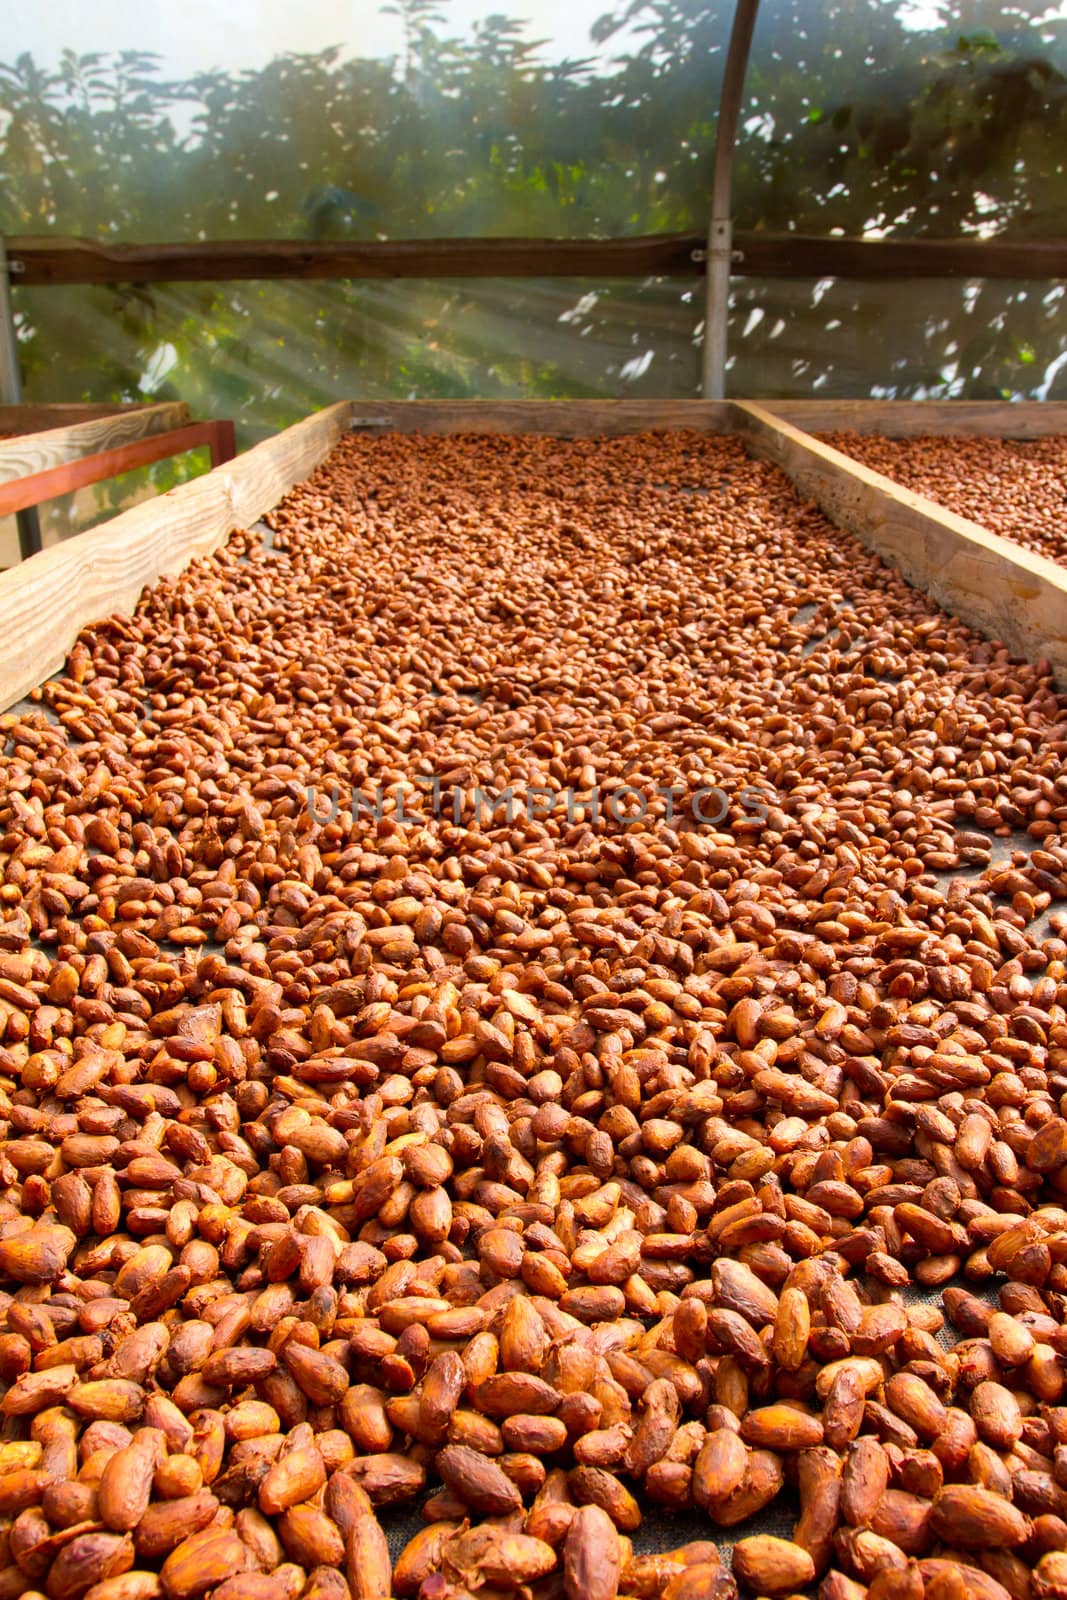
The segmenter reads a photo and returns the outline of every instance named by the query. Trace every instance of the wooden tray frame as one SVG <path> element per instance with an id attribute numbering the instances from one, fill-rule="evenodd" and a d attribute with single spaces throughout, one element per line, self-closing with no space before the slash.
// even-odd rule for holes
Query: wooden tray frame
<path id="1" fill-rule="evenodd" d="M 1067 691 L 1067 570 L 913 493 L 814 439 L 795 420 L 818 432 L 853 427 L 898 437 L 924 432 L 1024 438 L 1067 431 L 1067 406 L 1053 403 L 954 403 L 667 401 L 343 401 L 326 408 L 225 464 L 84 534 L 44 551 L 0 576 L 0 708 L 8 707 L 60 667 L 82 628 L 112 613 L 132 611 L 144 586 L 220 548 L 233 529 L 252 525 L 319 464 L 349 428 L 407 432 L 536 432 L 568 437 L 682 428 L 739 435 L 753 454 L 774 462 L 839 526 L 853 533 L 950 612 L 1024 658 L 1049 661 L 1058 686 Z"/>

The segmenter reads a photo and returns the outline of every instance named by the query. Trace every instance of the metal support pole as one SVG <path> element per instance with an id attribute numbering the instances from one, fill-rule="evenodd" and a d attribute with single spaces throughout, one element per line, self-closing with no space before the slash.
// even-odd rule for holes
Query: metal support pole
<path id="1" fill-rule="evenodd" d="M 10 286 L 10 274 L 4 241 L 0 236 L 0 402 L 7 404 L 20 404 L 23 398 Z M 34 507 L 16 513 L 20 553 L 23 559 L 42 550 L 42 542 L 38 514 Z"/>
<path id="2" fill-rule="evenodd" d="M 725 385 L 726 340 L 732 253 L 731 203 L 733 159 L 746 69 L 759 0 L 737 0 L 724 74 L 717 122 L 711 209 L 706 258 L 706 292 L 703 349 L 703 392 L 706 399 L 724 399 Z"/>

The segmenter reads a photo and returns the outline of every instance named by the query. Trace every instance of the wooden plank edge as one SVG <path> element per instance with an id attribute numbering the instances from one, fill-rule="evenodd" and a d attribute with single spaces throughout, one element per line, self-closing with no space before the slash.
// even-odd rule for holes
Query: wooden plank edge
<path id="1" fill-rule="evenodd" d="M 360 241 L 256 240 L 168 241 L 128 244 L 61 236 L 10 236 L 6 242 L 8 259 L 20 285 L 291 279 L 483 278 L 701 276 L 705 271 L 705 235 L 696 232 L 599 238 L 447 237 Z M 882 280 L 945 278 L 1055 279 L 1067 276 L 1067 238 L 929 239 L 846 237 L 739 230 L 734 236 L 733 274 L 737 276 Z"/>
<path id="2" fill-rule="evenodd" d="M 1025 440 L 1067 433 L 1067 402 L 1041 401 L 915 401 L 795 399 L 754 401 L 778 419 L 808 433 L 850 431 L 900 439 L 926 435 L 947 436 L 954 435 Z"/>
<path id="3" fill-rule="evenodd" d="M 185 402 L 163 402 L 132 411 L 25 434 L 0 442 L 0 483 L 5 483 L 148 437 L 183 427 L 190 419 L 190 408 Z"/>
<path id="4" fill-rule="evenodd" d="M 0 708 L 9 707 L 60 667 L 82 628 L 114 614 L 132 612 L 144 587 L 166 575 L 176 575 L 194 560 L 217 551 L 235 528 L 250 526 L 319 465 L 346 429 L 352 403 L 344 400 L 310 416 L 218 468 L 41 553 L 0 575 L 0 637 L 4 642 L 0 666 Z"/>
<path id="5" fill-rule="evenodd" d="M 27 432 L 47 431 L 54 427 L 67 426 L 101 417 L 132 413 L 146 408 L 143 402 L 131 403 L 53 402 L 0 403 L 0 431 Z"/>
<path id="6" fill-rule="evenodd" d="M 701 234 L 647 234 L 616 238 L 445 237 L 390 240 L 317 241 L 304 239 L 169 241 L 140 244 L 107 243 L 78 237 L 34 236 L 8 237 L 7 258 L 19 286 L 200 281 L 213 282 L 277 279 L 320 280 L 416 278 L 421 279 L 507 277 L 638 277 L 667 275 L 700 277 L 705 240 Z"/>
<path id="7" fill-rule="evenodd" d="M 584 437 L 596 435 L 619 435 L 650 430 L 688 428 L 712 433 L 729 431 L 733 426 L 731 402 L 689 399 L 673 401 L 639 400 L 499 400 L 353 401 L 351 427 L 406 433 L 421 432 L 444 434 L 467 432 L 547 434 L 556 437 Z"/>
<path id="8" fill-rule="evenodd" d="M 747 402 L 735 402 L 736 428 L 753 454 L 780 466 L 801 493 L 815 501 L 836 525 L 850 532 L 950 614 L 1024 659 L 1048 661 L 1058 688 L 1067 691 L 1067 570 L 904 488 L 783 421 L 762 406 Z"/>

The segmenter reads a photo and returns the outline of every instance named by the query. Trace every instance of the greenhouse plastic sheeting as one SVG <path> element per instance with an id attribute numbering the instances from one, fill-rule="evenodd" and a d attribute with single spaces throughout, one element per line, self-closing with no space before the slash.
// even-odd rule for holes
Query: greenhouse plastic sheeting
<path id="1" fill-rule="evenodd" d="M 229 0 L 224 19 L 203 0 L 168 9 L 125 0 L 97 6 L 54 0 L 46 7 L 10 8 L 0 49 L 0 227 L 5 233 L 80 234 L 103 240 L 430 237 L 489 234 L 608 237 L 706 227 L 717 107 L 734 3 L 727 0 L 540 0 L 482 8 L 473 0 L 310 0 L 295 8 L 275 0 Z M 1017 234 L 1067 233 L 1061 155 L 1067 130 L 1067 21 L 1044 0 L 761 0 L 746 78 L 737 152 L 734 209 L 740 228 L 949 237 L 1009 229 Z"/>

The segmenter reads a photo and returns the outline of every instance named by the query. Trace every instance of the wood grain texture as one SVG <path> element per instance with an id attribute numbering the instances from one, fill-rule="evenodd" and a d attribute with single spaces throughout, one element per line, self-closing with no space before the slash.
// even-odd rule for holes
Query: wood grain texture
<path id="1" fill-rule="evenodd" d="M 954 434 L 1006 439 L 1028 439 L 1067 433 L 1067 402 L 994 402 L 980 401 L 922 402 L 863 400 L 771 400 L 759 403 L 776 417 L 810 433 L 851 431 L 893 438 Z"/>
<path id="2" fill-rule="evenodd" d="M 140 439 L 183 427 L 189 420 L 189 406 L 181 402 L 168 402 L 26 434 L 0 442 L 0 483 L 6 483 L 43 472 L 89 455 L 100 454 Z"/>
<path id="3" fill-rule="evenodd" d="M 146 409 L 142 403 L 133 404 L 77 403 L 0 403 L 0 433 L 22 434 L 50 430 L 101 417 L 125 414 Z"/>
<path id="4" fill-rule="evenodd" d="M 1067 239 L 969 238 L 945 239 L 877 239 L 740 232 L 734 235 L 733 275 L 765 277 L 836 277 L 855 280 L 958 278 L 1028 279 L 1057 278 L 1067 275 Z"/>
<path id="5" fill-rule="evenodd" d="M 999 640 L 1019 657 L 1050 662 L 1058 687 L 1067 691 L 1067 570 L 906 489 L 786 423 L 762 406 L 740 402 L 734 404 L 738 431 L 754 454 L 782 467 L 801 493 L 815 501 L 834 523 L 851 532 L 943 608 L 990 639 Z"/>
<path id="6" fill-rule="evenodd" d="M 699 232 L 600 239 L 470 237 L 368 241 L 244 240 L 108 244 L 95 240 L 47 235 L 8 237 L 7 252 L 19 285 L 99 284 L 287 278 L 299 279 L 629 277 L 656 275 L 703 275 L 706 238 Z M 876 279 L 920 278 L 1067 278 L 1067 239 L 870 239 L 740 231 L 734 235 L 734 276 Z"/>
<path id="7" fill-rule="evenodd" d="M 7 239 L 10 263 L 21 263 L 18 285 L 290 279 L 315 280 L 416 278 L 700 276 L 704 267 L 691 256 L 706 243 L 700 234 L 677 234 L 611 239 L 442 238 L 378 241 L 236 240 L 125 245 L 105 245 L 93 240 L 54 237 Z"/>
<path id="8" fill-rule="evenodd" d="M 313 415 L 224 465 L 151 501 L 143 503 L 103 525 L 46 550 L 0 575 L 0 709 L 11 705 L 60 667 L 82 628 L 109 615 L 133 610 L 143 588 L 163 575 L 175 574 L 220 547 L 234 528 L 249 526 L 280 500 L 290 487 L 313 471 L 344 432 L 352 406 L 343 401 Z"/>
<path id="9" fill-rule="evenodd" d="M 690 428 L 714 433 L 728 431 L 733 426 L 730 402 L 696 400 L 662 401 L 652 400 L 510 401 L 468 400 L 382 402 L 353 401 L 351 427 L 387 430 L 451 434 L 465 432 L 513 433 L 538 433 L 561 437 L 625 434 L 653 429 Z"/>

